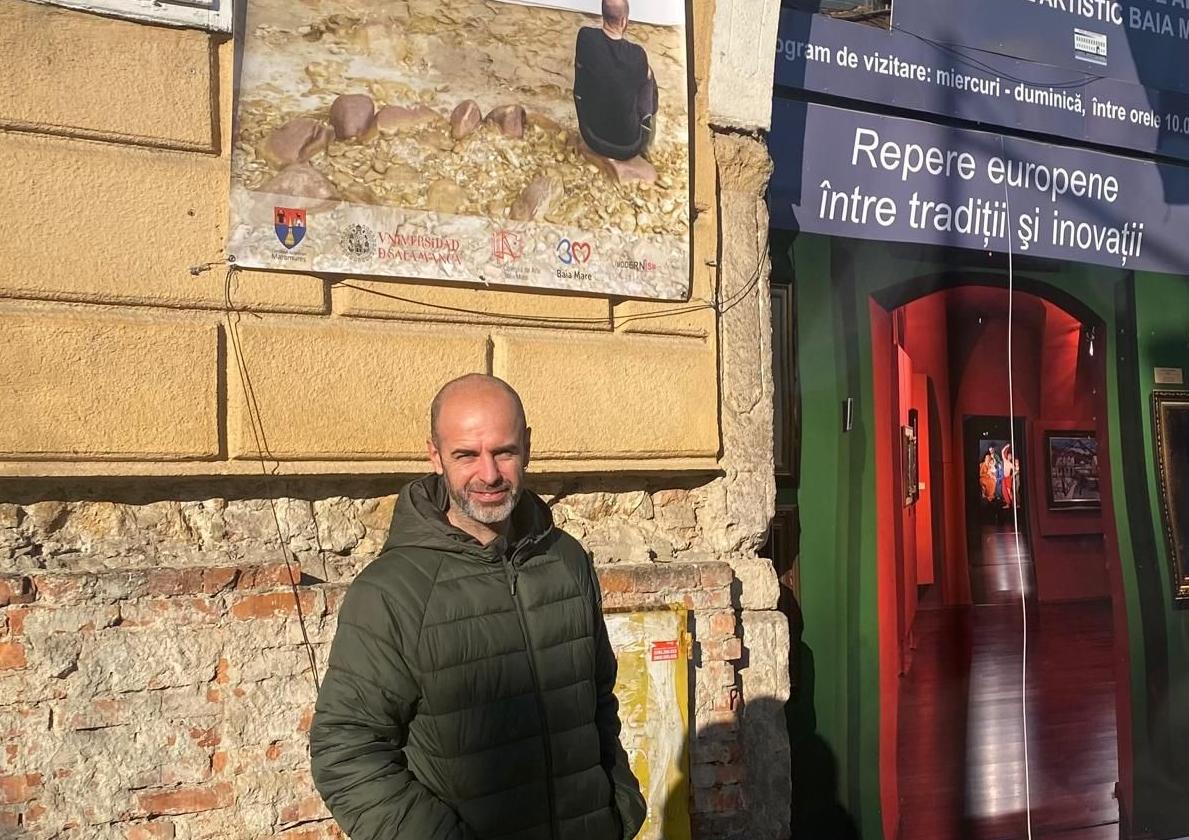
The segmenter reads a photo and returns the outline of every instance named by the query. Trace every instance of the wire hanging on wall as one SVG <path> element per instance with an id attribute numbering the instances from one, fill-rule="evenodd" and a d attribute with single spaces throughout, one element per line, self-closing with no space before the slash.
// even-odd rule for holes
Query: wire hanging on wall
<path id="1" fill-rule="evenodd" d="M 229 342 L 232 348 L 262 472 L 264 476 L 277 475 L 277 462 L 270 452 L 258 401 L 244 355 L 239 331 L 240 311 L 234 306 L 232 290 L 235 277 L 239 270 L 235 265 L 228 265 L 224 284 L 224 298 Z M 304 647 L 308 658 L 310 672 L 316 694 L 320 689 L 316 651 L 309 637 L 304 610 L 298 587 L 301 575 L 300 564 L 289 547 L 282 529 L 275 499 L 268 499 L 278 543 L 286 566 Z M 272 460 L 274 465 L 271 471 L 266 460 Z"/>

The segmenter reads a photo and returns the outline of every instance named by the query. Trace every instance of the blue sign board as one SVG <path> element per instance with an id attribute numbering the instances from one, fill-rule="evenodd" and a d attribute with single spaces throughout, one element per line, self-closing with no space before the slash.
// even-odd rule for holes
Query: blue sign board
<path id="1" fill-rule="evenodd" d="M 777 167 L 768 191 L 772 226 L 823 234 L 986 250 L 1137 269 L 1181 274 L 1189 263 L 1189 206 L 1176 203 L 1189 194 L 1189 168 L 928 123 L 789 100 L 775 100 L 769 146 Z"/>
<path id="2" fill-rule="evenodd" d="M 893 27 L 932 42 L 970 47 L 983 51 L 1095 74 L 1157 89 L 1189 93 L 1189 64 L 1183 59 L 1189 44 L 1189 3 L 1184 0 L 898 0 L 893 5 Z"/>
<path id="3" fill-rule="evenodd" d="M 1102 76 L 1098 66 L 1082 64 L 1066 67 L 956 47 L 897 28 L 888 30 L 786 8 L 781 14 L 775 75 L 775 83 L 845 98 L 1045 134 L 1145 154 L 1189 159 L 1189 95 Z M 934 37 L 948 34 L 958 41 L 975 41 L 977 17 L 959 18 L 959 9 L 969 6 L 989 10 L 1001 7 L 986 0 L 943 0 L 949 11 L 931 18 Z M 896 21 L 908 16 L 923 28 L 920 11 L 935 0 L 904 0 L 894 5 Z M 1162 45 L 1168 64 L 1182 74 L 1189 63 L 1169 55 L 1173 45 L 1184 54 L 1189 43 L 1179 40 Z M 1010 21 L 1020 32 L 1017 40 L 1028 37 L 1029 15 L 1019 12 Z M 1002 0 L 1005 4 L 1030 8 L 1039 15 L 1039 3 Z M 1042 58 L 1055 59 L 1055 49 Z"/>

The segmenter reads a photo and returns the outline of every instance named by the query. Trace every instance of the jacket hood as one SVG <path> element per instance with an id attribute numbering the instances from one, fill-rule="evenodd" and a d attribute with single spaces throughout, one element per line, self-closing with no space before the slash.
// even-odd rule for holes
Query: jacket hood
<path id="1" fill-rule="evenodd" d="M 440 476 L 432 473 L 406 484 L 399 493 L 384 550 L 402 547 L 414 547 L 464 554 L 486 562 L 498 562 L 513 548 L 543 539 L 554 527 L 550 510 L 541 498 L 527 489 L 523 490 L 511 517 L 510 540 L 500 536 L 484 547 L 475 538 L 452 525 L 445 516 L 449 501 L 445 480 Z"/>

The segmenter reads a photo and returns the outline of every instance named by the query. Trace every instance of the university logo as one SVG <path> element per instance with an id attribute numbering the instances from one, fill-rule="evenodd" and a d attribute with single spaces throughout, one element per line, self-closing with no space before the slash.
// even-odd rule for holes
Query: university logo
<path id="1" fill-rule="evenodd" d="M 589 243 L 569 240 L 565 238 L 558 241 L 556 252 L 559 261 L 566 265 L 584 264 L 589 261 L 592 251 L 592 247 Z"/>
<path id="2" fill-rule="evenodd" d="M 525 245 L 523 235 L 510 231 L 501 229 L 492 233 L 492 256 L 498 262 L 514 261 L 520 258 L 524 253 Z"/>
<path id="3" fill-rule="evenodd" d="M 278 239 L 286 249 L 291 250 L 297 246 L 303 239 L 306 231 L 306 211 L 302 209 L 279 207 L 274 207 L 274 228 Z"/>
<path id="4" fill-rule="evenodd" d="M 358 260 L 364 260 L 376 254 L 377 240 L 375 233 L 370 227 L 356 223 L 345 226 L 340 235 L 340 242 L 345 252 L 352 258 Z"/>

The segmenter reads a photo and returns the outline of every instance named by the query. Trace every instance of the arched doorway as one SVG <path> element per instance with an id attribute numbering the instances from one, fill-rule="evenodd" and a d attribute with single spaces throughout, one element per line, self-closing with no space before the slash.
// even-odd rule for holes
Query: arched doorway
<path id="1" fill-rule="evenodd" d="M 798 493 L 804 646 L 813 652 L 817 669 L 813 700 L 816 728 L 838 766 L 840 802 L 856 817 L 863 838 L 908 837 L 901 832 L 900 707 L 903 673 L 913 670 L 913 627 L 905 608 L 916 595 L 916 608 L 971 603 L 960 445 L 946 461 L 934 447 L 917 460 L 923 487 L 914 511 L 939 511 L 908 527 L 898 433 L 904 424 L 890 383 L 900 388 L 894 341 L 897 311 L 934 293 L 964 289 L 1007 290 L 1008 280 L 1004 255 L 799 234 L 784 240 L 796 295 L 798 372 L 802 411 L 801 482 Z M 1100 393 L 1106 410 L 1099 415 L 1100 444 L 1117 458 L 1122 449 L 1119 388 L 1123 370 L 1118 330 L 1128 315 L 1119 307 L 1133 280 L 1125 270 L 1016 258 L 1015 292 L 1036 297 L 1037 314 L 1053 310 L 1096 331 L 1095 355 L 1108 366 Z M 1114 677 L 1119 810 L 1130 815 L 1133 763 L 1129 620 L 1137 607 L 1134 582 L 1120 571 L 1116 519 L 1129 526 L 1123 470 L 1100 458 L 1102 536 L 1110 601 L 1110 671 Z M 954 442 L 963 416 L 941 418 L 941 388 L 926 377 L 924 398 L 916 404 L 918 434 Z M 918 579 L 927 578 L 927 562 L 912 567 L 922 574 L 914 581 L 896 558 L 906 532 L 935 547 L 932 583 L 917 591 Z M 1026 451 L 1040 453 L 1036 425 L 1024 431 Z M 1036 478 L 1032 464 L 1025 466 L 1024 482 Z M 1127 564 L 1134 563 L 1129 542 L 1125 544 Z M 1041 524 L 1027 520 L 1034 537 Z M 1034 503 L 1038 491 L 1023 487 Z M 937 497 L 957 499 L 945 506 Z M 963 340 L 967 328 L 954 327 Z M 1001 417 L 1013 413 L 995 406 Z"/>
<path id="2" fill-rule="evenodd" d="M 877 463 L 894 467 L 877 500 L 881 537 L 878 553 L 882 707 L 881 758 L 885 814 L 897 813 L 898 835 L 916 840 L 1024 836 L 1024 764 L 1030 769 L 1032 822 L 1036 832 L 1118 832 L 1118 724 L 1115 652 L 1126 649 L 1126 635 L 1116 646 L 1113 603 L 1124 601 L 1108 575 L 1109 492 L 1097 466 L 1108 457 L 1106 384 L 1101 321 L 1083 310 L 1083 321 L 1045 295 L 1079 308 L 1034 280 L 1012 295 L 993 277 L 949 272 L 944 278 L 922 277 L 870 301 Z M 1028 604 L 1029 637 L 1027 724 L 1022 705 L 1022 600 Z M 1014 351 L 1010 391 L 1007 361 L 1009 330 Z M 897 755 L 892 767 L 883 752 Z"/>

